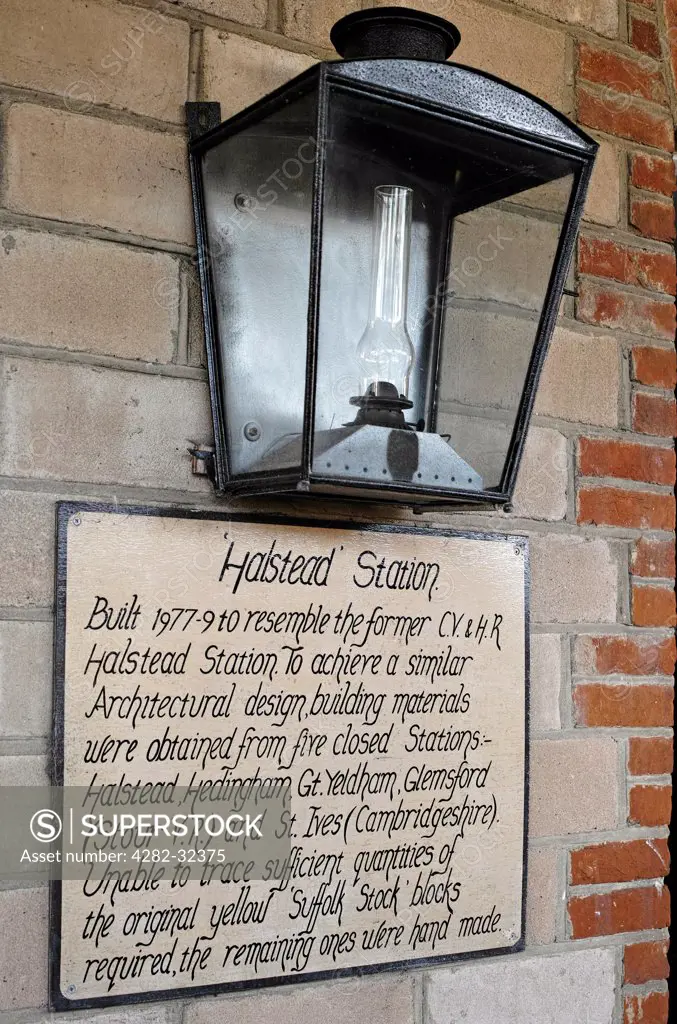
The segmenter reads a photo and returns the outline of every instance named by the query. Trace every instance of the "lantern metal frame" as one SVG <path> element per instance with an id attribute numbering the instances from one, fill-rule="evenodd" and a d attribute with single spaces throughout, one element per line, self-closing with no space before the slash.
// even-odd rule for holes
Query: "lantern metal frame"
<path id="1" fill-rule="evenodd" d="M 395 58 L 322 62 L 221 124 L 219 103 L 188 103 L 189 155 L 215 445 L 209 472 L 218 495 L 304 494 L 421 506 L 507 506 L 512 500 L 539 379 L 556 319 L 576 240 L 598 144 L 569 119 L 544 102 L 494 76 L 460 64 Z M 481 491 L 422 486 L 411 482 L 373 482 L 324 476 L 312 470 L 323 222 L 323 185 L 327 150 L 326 131 L 330 93 L 340 90 L 377 100 L 386 110 L 402 108 L 473 132 L 487 139 L 527 145 L 545 155 L 562 158 L 572 165 L 573 182 L 534 342 L 499 486 Z M 223 363 L 217 337 L 216 306 L 205 211 L 201 159 L 209 149 L 315 89 L 317 93 L 316 128 L 317 150 L 315 159 L 309 251 L 310 271 L 301 466 L 290 470 L 259 471 L 233 477 L 229 464 L 223 382 L 229 369 Z M 439 338 L 435 360 L 435 385 L 439 378 Z M 411 65 L 416 65 L 416 89 L 411 89 Z M 435 424 L 437 396 L 432 397 L 432 420 Z"/>

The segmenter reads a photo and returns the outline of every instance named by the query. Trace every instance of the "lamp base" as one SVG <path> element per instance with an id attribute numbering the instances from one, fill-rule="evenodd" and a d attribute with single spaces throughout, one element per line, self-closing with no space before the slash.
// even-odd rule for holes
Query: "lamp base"
<path id="1" fill-rule="evenodd" d="M 404 410 L 413 408 L 413 402 L 401 395 L 393 384 L 384 381 L 380 381 L 370 385 L 364 395 L 352 397 L 349 401 L 351 405 L 358 406 L 359 410 L 354 421 L 346 426 L 353 426 L 370 425 L 397 429 L 414 430 L 414 426 L 407 424 L 404 418 Z"/>

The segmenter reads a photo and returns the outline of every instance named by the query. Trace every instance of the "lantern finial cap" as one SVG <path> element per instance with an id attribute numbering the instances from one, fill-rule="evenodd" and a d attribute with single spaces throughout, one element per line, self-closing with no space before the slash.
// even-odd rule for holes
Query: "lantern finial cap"
<path id="1" fill-rule="evenodd" d="M 382 7 L 353 12 L 336 22 L 330 32 L 330 39 L 338 53 L 346 59 L 396 58 L 444 61 L 450 56 L 459 44 L 461 36 L 455 25 L 443 18 L 405 7 Z"/>

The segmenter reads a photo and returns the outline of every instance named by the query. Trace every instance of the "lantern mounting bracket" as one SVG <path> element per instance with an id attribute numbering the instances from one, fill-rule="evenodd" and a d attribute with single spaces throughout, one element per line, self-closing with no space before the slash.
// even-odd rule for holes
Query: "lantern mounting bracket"
<path id="1" fill-rule="evenodd" d="M 188 448 L 188 451 L 191 456 L 191 470 L 193 475 L 200 476 L 207 476 L 212 484 L 216 484 L 215 455 L 214 447 L 206 445 L 199 445 L 195 444 Z"/>
<path id="2" fill-rule="evenodd" d="M 189 138 L 191 142 L 200 136 L 213 129 L 221 123 L 221 105 L 217 102 L 189 102 L 185 102 L 185 112 Z"/>

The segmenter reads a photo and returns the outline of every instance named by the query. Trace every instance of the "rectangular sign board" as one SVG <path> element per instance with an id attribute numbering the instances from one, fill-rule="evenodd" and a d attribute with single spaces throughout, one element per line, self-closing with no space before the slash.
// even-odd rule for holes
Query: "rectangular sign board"
<path id="1" fill-rule="evenodd" d="M 65 504 L 59 507 L 55 741 L 56 783 L 116 795 L 155 834 L 152 845 L 119 833 L 123 818 L 92 801 L 101 833 L 89 848 L 117 850 L 116 859 L 94 876 L 52 882 L 51 1003 L 60 1009 L 234 989 L 436 963 L 523 948 L 527 762 L 528 554 L 526 538 L 472 535 L 439 530 L 231 516 L 166 510 Z M 253 813 L 241 849 L 212 823 L 208 850 L 200 846 L 208 818 L 190 821 L 195 848 L 176 853 L 176 823 L 191 805 L 185 794 L 216 791 L 238 809 L 236 787 L 254 804 L 277 787 L 285 805 L 261 839 Z M 175 814 L 160 816 L 150 796 L 161 792 Z"/>

